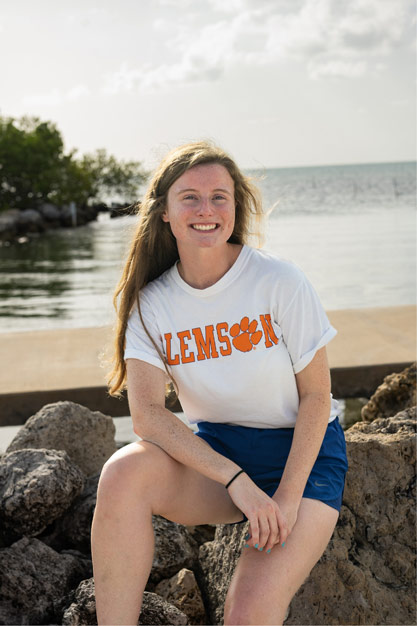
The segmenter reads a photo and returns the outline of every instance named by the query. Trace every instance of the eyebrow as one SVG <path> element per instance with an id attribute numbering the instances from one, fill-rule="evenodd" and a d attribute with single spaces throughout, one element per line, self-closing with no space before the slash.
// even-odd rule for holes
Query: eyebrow
<path id="1" fill-rule="evenodd" d="M 191 188 L 185 188 L 187 189 L 182 189 L 177 192 L 177 196 L 178 195 L 185 192 L 198 192 L 198 190 Z M 221 192 L 225 193 L 229 195 L 232 195 L 231 192 L 226 189 L 221 188 L 217 188 L 212 191 L 214 192 Z"/>

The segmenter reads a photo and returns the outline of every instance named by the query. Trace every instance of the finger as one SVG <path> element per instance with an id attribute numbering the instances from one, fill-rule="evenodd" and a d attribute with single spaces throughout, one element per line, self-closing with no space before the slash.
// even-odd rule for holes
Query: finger
<path id="1" fill-rule="evenodd" d="M 259 532 L 259 541 L 254 544 L 255 549 L 260 550 L 258 551 L 263 551 L 266 544 L 269 538 L 270 534 L 270 529 L 267 512 L 263 511 L 258 514 L 258 522 L 260 531 Z"/>
<path id="2" fill-rule="evenodd" d="M 247 514 L 249 521 L 251 531 L 250 533 L 250 537 L 247 541 L 248 547 L 254 547 L 256 543 L 259 543 L 259 539 L 260 531 L 258 522 L 258 518 L 256 514 Z"/>
<path id="3" fill-rule="evenodd" d="M 279 531 L 279 535 L 277 543 L 284 544 L 288 536 L 288 529 L 285 517 L 282 513 L 278 506 L 276 508 L 276 518 L 278 525 Z"/>
<path id="4" fill-rule="evenodd" d="M 273 508 L 268 518 L 270 531 L 269 535 L 268 540 L 264 548 L 266 552 L 271 551 L 273 546 L 279 543 L 280 537 L 279 528 L 276 515 L 275 508 Z"/>

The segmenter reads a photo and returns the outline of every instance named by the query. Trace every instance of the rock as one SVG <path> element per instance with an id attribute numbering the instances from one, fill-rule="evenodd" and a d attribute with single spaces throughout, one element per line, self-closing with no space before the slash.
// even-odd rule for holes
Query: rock
<path id="1" fill-rule="evenodd" d="M 97 625 L 95 599 L 94 582 L 93 578 L 81 582 L 75 593 L 74 601 L 68 608 L 63 615 L 62 624 L 70 626 L 89 625 Z M 184 625 L 188 624 L 187 616 L 182 613 L 174 606 L 169 604 L 156 594 L 144 591 L 143 601 L 138 623 L 142 625 L 157 625 L 161 624 Z"/>
<path id="2" fill-rule="evenodd" d="M 55 521 L 40 537 L 40 539 L 56 550 L 69 549 L 75 549 L 85 555 L 91 556 L 91 527 L 96 503 L 97 489 L 99 479 L 99 475 L 87 479 L 84 490 L 80 495 L 75 498 L 71 505 L 60 518 Z"/>
<path id="3" fill-rule="evenodd" d="M 249 522 L 233 525 L 221 524 L 217 526 L 214 540 L 203 544 L 199 549 L 199 561 L 202 571 L 203 577 L 199 582 L 208 616 L 208 623 L 215 624 L 223 624 L 225 598 L 238 560 L 244 545 L 244 537 L 248 531 Z"/>
<path id="4" fill-rule="evenodd" d="M 155 593 L 144 591 L 143 602 L 139 619 L 139 624 L 152 626 L 153 625 L 189 625 L 188 617 L 173 605 L 168 603 Z"/>
<path id="5" fill-rule="evenodd" d="M 204 606 L 199 588 L 196 581 L 194 574 L 191 570 L 184 568 L 170 579 L 161 581 L 155 588 L 155 592 L 170 603 L 174 605 L 183 613 L 188 617 L 189 623 L 196 625 L 208 624 Z"/>
<path id="6" fill-rule="evenodd" d="M 45 203 L 40 206 L 38 210 L 41 215 L 48 224 L 49 227 L 51 224 L 60 225 L 60 211 L 58 207 L 50 203 Z"/>
<path id="7" fill-rule="evenodd" d="M 343 508 L 334 535 L 325 553 L 291 603 L 290 619 L 285 624 L 412 624 L 416 622 L 415 585 L 415 411 L 408 409 L 389 419 L 377 419 L 371 424 L 357 423 L 345 433 L 350 467 L 347 477 Z"/>
<path id="8" fill-rule="evenodd" d="M 0 624 L 60 624 L 62 612 L 60 606 L 62 598 L 71 588 L 75 586 L 89 574 L 82 562 L 74 556 L 67 554 L 59 554 L 37 539 L 25 537 L 7 548 L 0 549 Z"/>
<path id="9" fill-rule="evenodd" d="M 416 406 L 416 363 L 399 373 L 394 373 L 384 378 L 383 382 L 377 389 L 366 405 L 362 408 L 361 413 L 362 419 L 369 422 L 377 418 L 384 417 L 391 417 L 403 409 Z"/>
<path id="10" fill-rule="evenodd" d="M 7 452 L 28 448 L 46 448 L 66 451 L 73 462 L 77 464 L 87 476 L 92 476 L 100 472 L 107 459 L 116 451 L 115 434 L 115 428 L 112 418 L 97 411 L 91 411 L 86 407 L 70 401 L 62 401 L 46 405 L 26 421 L 25 425 L 21 428 L 7 448 Z"/>
<path id="11" fill-rule="evenodd" d="M 197 543 L 199 545 L 200 545 L 208 541 L 212 541 L 214 538 L 216 529 L 216 525 L 206 524 L 208 525 L 186 526 L 186 528 L 189 533 Z"/>
<path id="12" fill-rule="evenodd" d="M 0 240 L 7 241 L 11 241 L 17 236 L 18 232 L 18 222 L 20 211 L 16 209 L 11 209 L 0 213 Z"/>
<path id="13" fill-rule="evenodd" d="M 18 222 L 18 229 L 19 233 L 36 232 L 36 233 L 45 231 L 45 227 L 42 216 L 37 210 L 31 209 L 26 209 L 20 211 Z"/>
<path id="14" fill-rule="evenodd" d="M 416 423 L 415 410 L 410 408 L 390 418 L 377 419 L 370 424 L 358 422 L 346 432 L 349 468 L 341 513 L 333 536 L 324 554 L 292 601 L 287 624 L 416 624 L 415 579 L 415 434 Z M 210 623 L 222 623 L 225 597 L 243 545 L 243 538 L 249 523 L 235 526 L 218 525 L 214 541 L 201 545 L 199 556 L 206 586 L 202 591 Z"/>
<path id="15" fill-rule="evenodd" d="M 97 625 L 97 621 L 94 586 L 94 578 L 89 578 L 91 579 L 81 581 L 81 582 L 75 592 L 73 601 L 64 612 L 62 620 L 62 624 L 71 626 L 88 625 Z"/>
<path id="16" fill-rule="evenodd" d="M 61 516 L 64 511 L 69 507 L 74 499 L 83 489 L 85 479 L 80 469 L 73 464 L 65 451 L 38 449 L 26 449 L 8 453 L 0 458 L 0 522 L 4 530 L 13 540 L 22 535 L 34 536 L 39 534 L 54 520 Z"/>
<path id="17" fill-rule="evenodd" d="M 191 569 L 197 560 L 198 548 L 197 544 L 187 531 L 185 526 L 170 521 L 155 514 L 152 518 L 155 540 L 155 550 L 151 573 L 149 578 L 148 589 L 153 590 L 152 586 L 164 579 L 169 578 L 178 572 L 181 568 L 187 568 Z"/>

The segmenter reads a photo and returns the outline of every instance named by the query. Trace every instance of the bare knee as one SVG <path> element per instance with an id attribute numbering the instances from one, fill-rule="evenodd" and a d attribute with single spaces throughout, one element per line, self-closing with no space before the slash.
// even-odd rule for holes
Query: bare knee
<path id="1" fill-rule="evenodd" d="M 132 498 L 135 494 L 142 495 L 146 490 L 147 486 L 151 484 L 151 475 L 154 464 L 153 459 L 152 450 L 148 450 L 145 446 L 137 443 L 133 443 L 126 446 L 116 452 L 107 460 L 102 469 L 98 486 L 97 496 L 97 500 L 106 500 L 108 504 L 110 501 L 119 500 L 124 497 L 128 497 Z"/>
<path id="2" fill-rule="evenodd" d="M 288 608 L 292 598 L 284 588 L 280 594 L 274 594 L 268 595 L 259 590 L 251 592 L 246 589 L 232 593 L 233 589 L 229 588 L 224 607 L 224 625 L 265 625 L 272 624 L 276 626 L 282 625 L 288 614 Z"/>
<path id="3" fill-rule="evenodd" d="M 284 602 L 280 602 L 277 598 L 258 598 L 251 601 L 247 599 L 231 604 L 226 603 L 224 610 L 224 626 L 239 625 L 266 625 L 270 624 L 276 626 L 281 626 L 286 618 L 288 603 Z"/>

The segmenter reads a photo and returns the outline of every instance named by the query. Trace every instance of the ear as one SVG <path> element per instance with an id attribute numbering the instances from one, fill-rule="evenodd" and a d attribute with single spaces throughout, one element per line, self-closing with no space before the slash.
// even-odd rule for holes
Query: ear
<path id="1" fill-rule="evenodd" d="M 168 222 L 170 221 L 166 210 L 162 213 L 161 218 L 164 222 Z"/>

